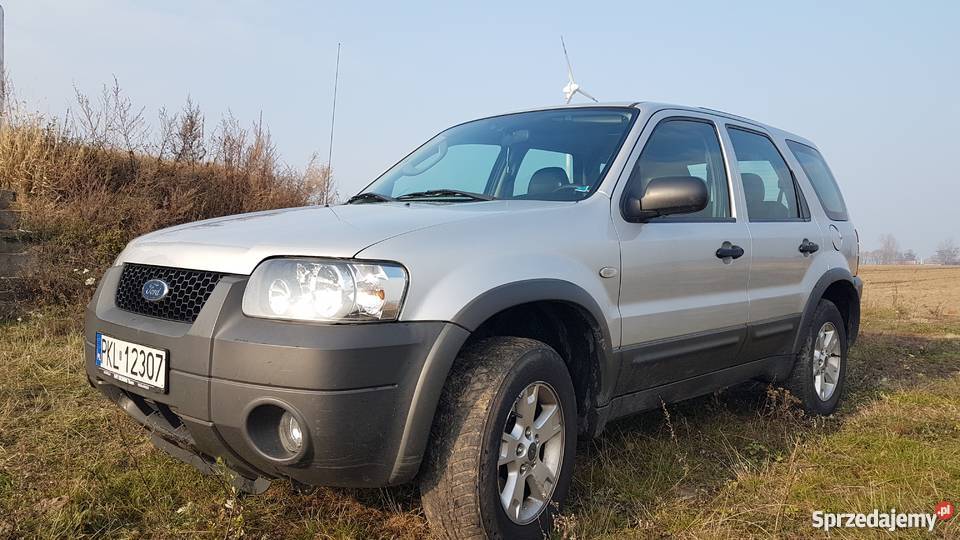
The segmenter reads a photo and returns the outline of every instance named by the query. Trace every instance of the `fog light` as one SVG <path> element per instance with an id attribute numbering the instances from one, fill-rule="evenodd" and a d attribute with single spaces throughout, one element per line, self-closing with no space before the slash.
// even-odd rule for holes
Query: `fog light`
<path id="1" fill-rule="evenodd" d="M 286 451 L 295 454 L 299 452 L 303 444 L 303 435 L 301 427 L 296 418 L 289 412 L 285 411 L 281 417 L 279 425 L 279 435 L 281 443 Z"/>

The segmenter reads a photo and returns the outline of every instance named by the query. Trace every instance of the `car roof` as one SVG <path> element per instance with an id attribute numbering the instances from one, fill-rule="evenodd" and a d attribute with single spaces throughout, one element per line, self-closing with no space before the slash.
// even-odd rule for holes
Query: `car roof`
<path id="1" fill-rule="evenodd" d="M 636 108 L 652 114 L 664 110 L 672 110 L 696 112 L 709 114 L 737 121 L 755 126 L 779 138 L 793 140 L 815 148 L 816 144 L 803 137 L 770 125 L 745 117 L 719 110 L 703 107 L 688 106 L 668 103 L 645 101 L 623 101 L 617 102 L 582 103 L 536 107 L 512 112 L 523 112 L 575 108 L 592 108 L 627 107 Z"/>

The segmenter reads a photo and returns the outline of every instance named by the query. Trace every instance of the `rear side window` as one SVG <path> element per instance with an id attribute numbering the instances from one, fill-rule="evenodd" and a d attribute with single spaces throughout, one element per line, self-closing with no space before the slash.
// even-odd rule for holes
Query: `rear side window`
<path id="1" fill-rule="evenodd" d="M 847 210 L 838 185 L 827 164 L 820 153 L 816 149 L 797 142 L 788 140 L 787 144 L 800 164 L 804 172 L 813 186 L 817 196 L 826 214 L 831 220 L 840 221 L 848 221 Z"/>
<path id="2" fill-rule="evenodd" d="M 790 221 L 802 218 L 796 190 L 792 175 L 785 161 L 772 141 L 764 135 L 730 126 L 728 131 L 738 163 L 750 221 Z"/>

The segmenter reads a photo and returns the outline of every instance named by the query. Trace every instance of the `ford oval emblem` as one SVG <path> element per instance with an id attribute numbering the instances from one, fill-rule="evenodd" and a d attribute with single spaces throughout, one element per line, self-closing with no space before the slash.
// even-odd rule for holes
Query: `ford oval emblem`
<path id="1" fill-rule="evenodd" d="M 150 302 L 157 302 L 168 296 L 170 290 L 169 286 L 165 281 L 158 279 L 151 279 L 144 283 L 141 292 L 143 298 Z"/>

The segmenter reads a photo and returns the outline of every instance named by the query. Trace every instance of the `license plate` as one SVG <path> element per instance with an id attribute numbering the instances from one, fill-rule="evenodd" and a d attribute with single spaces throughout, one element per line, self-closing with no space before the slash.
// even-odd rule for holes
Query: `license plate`
<path id="1" fill-rule="evenodd" d="M 168 355 L 167 351 L 125 341 L 102 334 L 96 333 L 96 364 L 104 374 L 118 381 L 144 389 L 159 392 L 166 392 L 166 378 L 168 366 Z"/>

